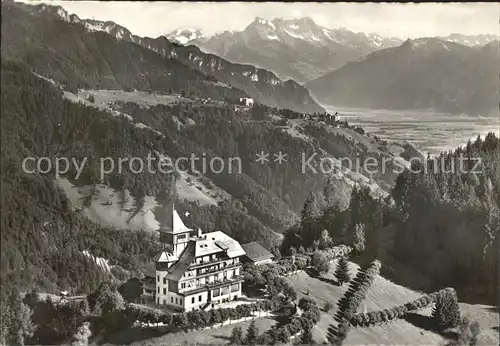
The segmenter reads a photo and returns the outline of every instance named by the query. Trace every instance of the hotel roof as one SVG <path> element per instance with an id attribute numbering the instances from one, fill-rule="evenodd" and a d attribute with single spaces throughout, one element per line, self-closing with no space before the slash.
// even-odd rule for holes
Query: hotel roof
<path id="1" fill-rule="evenodd" d="M 268 259 L 271 259 L 275 256 L 257 242 L 250 242 L 252 243 L 243 244 L 242 247 L 246 253 L 246 255 L 251 261 L 256 262 Z"/>
<path id="2" fill-rule="evenodd" d="M 224 233 L 220 231 L 211 232 L 203 234 L 199 237 L 193 238 L 196 243 L 195 250 L 195 257 L 205 256 L 208 255 L 224 251 L 231 258 L 240 256 L 245 255 L 245 251 L 238 242 Z"/>

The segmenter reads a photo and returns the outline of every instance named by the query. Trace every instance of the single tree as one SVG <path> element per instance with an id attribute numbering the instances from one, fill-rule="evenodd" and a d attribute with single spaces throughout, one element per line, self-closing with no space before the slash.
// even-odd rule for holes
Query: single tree
<path id="1" fill-rule="evenodd" d="M 335 273 L 335 277 L 339 285 L 342 285 L 350 281 L 350 277 L 347 258 L 343 255 L 338 261 L 337 267 Z"/>
<path id="2" fill-rule="evenodd" d="M 365 250 L 365 228 L 364 224 L 356 224 L 355 226 L 353 243 L 353 247 L 355 251 L 358 255 Z"/>
<path id="3" fill-rule="evenodd" d="M 276 332 L 275 339 L 278 343 L 285 344 L 289 342 L 291 335 L 289 329 L 285 326 L 286 327 L 278 328 Z"/>
<path id="4" fill-rule="evenodd" d="M 230 340 L 230 344 L 233 345 L 241 345 L 243 340 L 243 333 L 242 328 L 237 326 L 233 328 L 231 333 Z"/>
<path id="5" fill-rule="evenodd" d="M 326 255 L 318 251 L 317 251 L 313 254 L 312 258 L 311 263 L 313 267 L 317 269 L 320 273 L 327 273 L 329 270 L 330 266 L 330 262 Z"/>
<path id="6" fill-rule="evenodd" d="M 460 312 L 456 292 L 452 289 L 448 289 L 445 293 L 438 295 L 435 302 L 435 306 L 433 310 L 432 316 L 435 322 L 437 328 L 441 331 L 451 328 L 455 327 L 459 324 L 460 320 Z"/>
<path id="7" fill-rule="evenodd" d="M 329 233 L 325 228 L 322 232 L 319 245 L 320 249 L 326 249 L 330 248 L 333 244 L 333 241 Z"/>
<path id="8" fill-rule="evenodd" d="M 335 203 L 337 197 L 336 196 L 334 180 L 333 180 L 332 176 L 329 176 L 325 184 L 325 186 L 323 192 L 324 204 L 327 209 L 333 206 Z"/>
<path id="9" fill-rule="evenodd" d="M 139 298 L 141 296 L 142 292 L 142 287 L 140 282 L 139 279 L 135 278 L 131 278 L 126 282 L 121 285 L 118 289 L 118 291 L 128 303 L 133 302 Z"/>
<path id="10" fill-rule="evenodd" d="M 450 342 L 445 345 L 448 346 L 461 346 L 468 345 L 473 346 L 477 345 L 477 339 L 480 332 L 480 327 L 478 322 L 473 322 L 467 318 L 462 318 L 458 326 L 458 332 L 457 339 Z"/>
<path id="11" fill-rule="evenodd" d="M 302 335 L 300 339 L 300 344 L 303 345 L 313 345 L 315 344 L 312 333 L 312 329 L 310 328 L 308 328 L 304 330 Z"/>
<path id="12" fill-rule="evenodd" d="M 293 285 L 289 280 L 285 279 L 284 280 L 282 288 L 282 292 L 285 297 L 287 301 L 295 301 L 297 298 L 297 294 L 295 289 Z"/>
<path id="13" fill-rule="evenodd" d="M 259 334 L 259 331 L 257 327 L 256 328 L 255 320 L 252 320 L 247 330 L 246 336 L 245 339 L 245 343 L 248 345 L 255 345 L 256 342 Z"/>
<path id="14" fill-rule="evenodd" d="M 9 340 L 9 335 L 11 327 L 12 317 L 12 312 L 9 304 L 1 304 L 3 305 L 1 309 L 0 310 L 0 345 L 6 345 L 8 340 Z"/>
<path id="15" fill-rule="evenodd" d="M 89 322 L 84 322 L 78 329 L 76 333 L 73 338 L 72 346 L 87 346 L 88 344 L 89 339 L 91 335 L 90 324 Z"/>
<path id="16" fill-rule="evenodd" d="M 11 320 L 9 327 L 9 332 L 7 338 L 7 344 L 24 345 L 26 340 L 32 336 L 34 332 L 34 326 L 32 320 L 31 321 L 32 312 L 28 305 L 24 304 L 18 291 L 13 290 L 9 298 L 9 304 Z"/>
<path id="17" fill-rule="evenodd" d="M 319 216 L 320 212 L 320 208 L 318 204 L 317 198 L 315 194 L 311 192 L 306 199 L 304 203 L 303 208 L 301 215 L 301 218 L 302 224 L 309 222 L 313 220 Z"/>
<path id="18" fill-rule="evenodd" d="M 306 311 L 311 310 L 312 308 L 317 306 L 317 305 L 314 299 L 308 296 L 305 296 L 301 298 L 298 303 L 298 306 L 301 310 Z"/>

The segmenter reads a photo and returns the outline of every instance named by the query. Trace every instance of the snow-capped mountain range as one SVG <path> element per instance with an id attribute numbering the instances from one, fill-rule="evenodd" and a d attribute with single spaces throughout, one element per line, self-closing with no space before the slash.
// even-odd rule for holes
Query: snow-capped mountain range
<path id="1" fill-rule="evenodd" d="M 215 54 L 234 62 L 250 64 L 273 71 L 283 79 L 291 78 L 299 82 L 305 82 L 319 77 L 342 66 L 348 62 L 357 60 L 375 51 L 401 45 L 405 40 L 392 37 L 384 37 L 375 33 L 357 33 L 345 28 L 330 29 L 317 24 L 309 17 L 289 19 L 276 18 L 269 20 L 258 17 L 243 30 L 234 32 L 226 31 L 212 35 L 207 35 L 198 29 L 182 29 L 176 30 L 166 35 L 169 40 L 184 45 L 195 45 L 206 52 Z M 441 40 L 453 42 L 468 46 L 482 46 L 498 38 L 494 35 L 484 35 L 470 36 L 459 34 L 453 34 L 446 37 L 440 37 Z"/>
<path id="2" fill-rule="evenodd" d="M 489 34 L 471 35 L 466 35 L 454 33 L 444 37 L 438 37 L 439 39 L 451 42 L 459 43 L 459 44 L 471 47 L 476 47 L 474 46 L 480 47 L 484 46 L 500 38 L 498 35 Z"/>
<path id="3" fill-rule="evenodd" d="M 344 28 L 338 29 L 328 29 L 317 24 L 310 18 L 285 19 L 279 18 L 268 20 L 258 17 L 242 31 L 231 32 L 227 31 L 212 35 L 206 35 L 197 29 L 182 29 L 176 30 L 166 35 L 169 40 L 184 45 L 196 45 L 206 52 L 215 54 L 234 62 L 251 64 L 268 69 L 276 73 L 283 79 L 291 78 L 299 82 L 303 82 L 320 76 L 348 62 L 359 58 L 376 50 L 394 46 L 401 44 L 402 40 L 394 38 L 385 38 L 376 34 L 356 33 Z"/>
<path id="4" fill-rule="evenodd" d="M 198 29 L 188 28 L 179 29 L 167 35 L 166 34 L 167 39 L 173 42 L 180 44 L 185 45 L 189 44 L 193 42 L 202 42 L 208 38 L 202 31 Z"/>

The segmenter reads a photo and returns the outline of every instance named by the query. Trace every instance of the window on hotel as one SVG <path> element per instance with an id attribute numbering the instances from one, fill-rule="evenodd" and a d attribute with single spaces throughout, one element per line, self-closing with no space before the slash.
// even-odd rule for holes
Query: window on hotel
<path id="1" fill-rule="evenodd" d="M 167 280 L 165 276 L 163 279 L 163 284 L 167 284 Z"/>
<path id="2" fill-rule="evenodd" d="M 175 298 L 171 297 L 171 303 L 175 302 L 174 301 L 174 299 Z"/>
<path id="3" fill-rule="evenodd" d="M 195 302 L 195 297 L 192 297 L 192 301 L 191 299 L 193 305 Z"/>
<path id="4" fill-rule="evenodd" d="M 186 234 L 181 234 L 177 236 L 178 241 L 179 240 L 184 239 L 186 238 Z"/>
<path id="5" fill-rule="evenodd" d="M 181 289 L 184 289 L 185 287 L 185 283 L 181 283 Z"/>
<path id="6" fill-rule="evenodd" d="M 166 295 L 167 293 L 166 288 L 163 288 L 163 294 Z"/>
<path id="7" fill-rule="evenodd" d="M 212 296 L 215 297 L 221 296 L 220 295 L 220 289 L 218 288 L 219 289 L 214 289 L 212 292 Z"/>
<path id="8" fill-rule="evenodd" d="M 178 304 L 178 298 L 175 298 L 175 304 Z"/>
<path id="9" fill-rule="evenodd" d="M 157 276 L 157 281 L 160 282 L 160 276 Z"/>
<path id="10" fill-rule="evenodd" d="M 202 300 L 202 295 L 199 295 L 199 297 L 198 301 L 201 302 Z"/>
<path id="11" fill-rule="evenodd" d="M 160 292 L 160 287 L 158 287 L 157 289 L 158 293 L 157 291 L 158 295 Z"/>
<path id="12" fill-rule="evenodd" d="M 231 292 L 234 292 L 239 290 L 239 284 L 234 284 L 236 285 L 231 285 Z"/>

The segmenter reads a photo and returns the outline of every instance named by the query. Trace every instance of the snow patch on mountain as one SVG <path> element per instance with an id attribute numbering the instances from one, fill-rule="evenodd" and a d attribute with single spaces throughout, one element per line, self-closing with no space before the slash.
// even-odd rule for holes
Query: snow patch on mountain
<path id="1" fill-rule="evenodd" d="M 183 29 L 178 29 L 166 35 L 166 37 L 169 41 L 177 43 L 182 45 L 186 45 L 192 42 L 200 40 L 205 40 L 207 37 L 201 30 L 192 28 L 181 28 Z"/>
<path id="2" fill-rule="evenodd" d="M 300 35 L 293 33 L 285 29 L 284 28 L 284 32 L 289 35 L 295 38 L 302 39 L 304 39 L 304 37 Z"/>
<path id="3" fill-rule="evenodd" d="M 276 26 L 270 21 L 260 18 L 258 18 L 258 23 L 261 24 L 269 26 L 274 30 L 276 29 Z"/>

